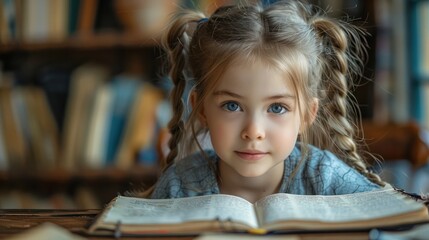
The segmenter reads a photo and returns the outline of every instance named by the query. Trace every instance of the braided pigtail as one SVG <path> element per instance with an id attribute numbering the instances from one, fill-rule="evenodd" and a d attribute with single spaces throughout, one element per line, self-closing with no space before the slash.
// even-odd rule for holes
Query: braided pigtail
<path id="1" fill-rule="evenodd" d="M 373 182 L 382 186 L 386 185 L 378 175 L 369 171 L 364 161 L 358 151 L 357 140 L 354 138 L 356 125 L 353 121 L 357 118 L 351 115 L 358 110 L 349 108 L 355 106 L 348 95 L 349 85 L 348 81 L 354 73 L 354 68 L 358 67 L 361 62 L 356 53 L 363 53 L 360 47 L 362 44 L 354 30 L 359 31 L 353 27 L 343 23 L 321 17 L 315 17 L 312 21 L 312 25 L 321 41 L 322 45 L 322 55 L 320 60 L 322 68 L 322 79 L 319 94 L 319 110 L 317 119 L 318 123 L 313 125 L 316 128 L 325 128 L 325 130 L 319 129 L 309 132 L 329 131 L 326 134 L 310 137 L 319 147 L 330 150 L 336 154 L 341 158 L 349 165 L 367 177 Z M 350 48 L 352 46 L 355 48 L 353 53 Z M 352 44 L 348 45 L 348 38 Z M 330 139 L 321 139 L 325 136 Z"/>
<path id="2" fill-rule="evenodd" d="M 171 136 L 168 144 L 170 151 L 164 162 L 160 164 L 163 171 L 164 170 L 173 163 L 178 154 L 178 150 L 185 133 L 184 112 L 185 105 L 182 97 L 184 93 L 186 85 L 186 81 L 191 78 L 187 60 L 189 51 L 189 46 L 191 39 L 191 23 L 195 23 L 204 18 L 203 14 L 190 11 L 186 11 L 178 14 L 170 27 L 170 29 L 164 39 L 163 44 L 168 54 L 170 65 L 170 76 L 174 84 L 171 94 L 171 99 L 173 112 L 173 116 L 168 125 Z"/>
<path id="3" fill-rule="evenodd" d="M 182 141 L 185 137 L 185 124 L 184 119 L 185 105 L 182 97 L 185 91 L 187 81 L 192 80 L 191 72 L 188 66 L 188 60 L 189 46 L 192 36 L 194 28 L 192 25 L 196 25 L 197 22 L 205 16 L 201 13 L 192 11 L 188 10 L 188 11 L 179 12 L 174 18 L 166 33 L 162 39 L 162 45 L 168 56 L 168 60 L 169 76 L 171 77 L 174 87 L 171 92 L 170 98 L 173 111 L 173 115 L 168 125 L 171 137 L 168 143 L 170 151 L 165 159 L 161 159 L 160 166 L 164 172 L 174 161 L 178 155 L 180 147 L 183 145 Z M 154 189 L 154 185 L 143 191 L 139 190 L 126 192 L 126 195 L 145 198 L 150 197 Z"/>

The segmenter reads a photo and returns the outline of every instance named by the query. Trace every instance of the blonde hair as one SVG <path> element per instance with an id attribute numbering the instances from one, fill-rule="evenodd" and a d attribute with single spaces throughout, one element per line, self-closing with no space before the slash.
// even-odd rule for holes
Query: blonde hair
<path id="1" fill-rule="evenodd" d="M 178 13 L 174 18 L 163 42 L 165 48 L 169 55 L 170 76 L 175 86 L 171 95 L 174 114 L 169 124 L 171 138 L 169 142 L 170 152 L 162 166 L 164 170 L 174 162 L 198 148 L 202 151 L 198 136 L 207 134 L 207 130 L 199 125 L 197 115 L 203 101 L 214 88 L 225 70 L 235 62 L 245 59 L 249 61 L 261 60 L 269 65 L 284 71 L 292 79 L 297 93 L 302 119 L 307 120 L 311 118 L 309 109 L 313 98 L 319 100 L 319 108 L 316 118 L 300 136 L 300 141 L 307 144 L 302 144 L 303 160 L 308 152 L 307 143 L 331 151 L 351 167 L 381 186 L 385 184 L 379 176 L 369 171 L 358 147 L 355 130 L 359 125 L 354 122 L 360 117 L 354 116 L 356 108 L 348 91 L 354 77 L 360 76 L 362 65 L 362 56 L 366 55 L 365 46 L 366 42 L 362 38 L 364 31 L 343 21 L 327 17 L 321 10 L 299 1 L 281 1 L 265 7 L 258 5 L 241 5 L 221 7 L 206 19 L 203 13 L 187 10 Z M 187 83 L 192 85 L 198 99 L 197 104 L 189 114 L 185 114 L 185 104 L 183 97 Z"/>

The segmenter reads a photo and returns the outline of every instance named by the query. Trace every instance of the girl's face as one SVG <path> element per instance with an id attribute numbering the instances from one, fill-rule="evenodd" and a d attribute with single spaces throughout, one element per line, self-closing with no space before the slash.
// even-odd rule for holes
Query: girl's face
<path id="1" fill-rule="evenodd" d="M 213 147 L 221 160 L 221 164 L 227 164 L 229 169 L 243 177 L 261 177 L 281 172 L 283 175 L 284 161 L 294 148 L 301 125 L 301 121 L 296 100 L 297 98 L 291 80 L 286 78 L 282 72 L 275 70 L 260 62 L 255 63 L 244 63 L 230 67 L 225 73 L 212 93 L 206 98 L 199 118 L 209 130 Z"/>

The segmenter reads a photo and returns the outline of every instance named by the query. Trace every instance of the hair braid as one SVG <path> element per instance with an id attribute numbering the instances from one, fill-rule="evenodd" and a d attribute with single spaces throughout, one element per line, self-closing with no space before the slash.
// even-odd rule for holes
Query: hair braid
<path id="1" fill-rule="evenodd" d="M 176 14 L 173 18 L 173 20 L 162 40 L 162 45 L 168 55 L 169 69 L 169 76 L 171 77 L 174 87 L 171 92 L 170 98 L 173 112 L 173 116 L 168 125 L 171 137 L 168 143 L 170 151 L 167 157 L 160 164 L 162 171 L 165 171 L 174 161 L 178 155 L 181 142 L 185 135 L 185 130 L 184 115 L 185 105 L 182 98 L 186 87 L 186 83 L 191 77 L 190 71 L 187 60 L 189 51 L 189 45 L 191 40 L 192 32 L 188 34 L 188 31 L 193 31 L 189 24 L 198 22 L 198 21 L 205 16 L 200 12 L 188 11 L 183 11 Z M 154 184 L 152 186 L 142 191 L 140 190 L 130 191 L 126 192 L 126 195 L 138 197 L 150 197 L 154 190 Z"/>
<path id="2" fill-rule="evenodd" d="M 187 66 L 187 60 L 191 38 L 188 32 L 190 29 L 189 24 L 194 23 L 201 19 L 201 18 L 205 16 L 200 13 L 187 11 L 178 14 L 169 29 L 170 29 L 163 42 L 164 46 L 168 53 L 169 57 L 169 61 L 171 64 L 170 71 L 170 75 L 174 85 L 171 94 L 171 99 L 173 112 L 173 116 L 168 125 L 170 131 L 171 137 L 168 143 L 170 150 L 165 162 L 161 163 L 161 167 L 163 170 L 173 163 L 178 154 L 179 144 L 184 136 L 185 132 L 185 127 L 183 119 L 184 107 L 183 96 L 190 71 Z"/>
<path id="3" fill-rule="evenodd" d="M 323 67 L 322 88 L 327 97 L 321 98 L 320 113 L 319 121 L 324 121 L 324 125 L 329 127 L 331 133 L 327 136 L 332 140 L 328 141 L 320 141 L 325 144 L 324 148 L 330 149 L 341 157 L 349 165 L 367 177 L 373 182 L 378 184 L 384 187 L 385 184 L 378 175 L 369 171 L 364 161 L 358 151 L 357 144 L 355 138 L 355 125 L 352 124 L 354 119 L 352 118 L 350 109 L 348 109 L 350 99 L 348 95 L 349 86 L 347 79 L 351 71 L 348 65 L 348 61 L 352 55 L 349 55 L 349 48 L 347 40 L 347 34 L 353 34 L 349 28 L 342 28 L 343 25 L 326 18 L 318 17 L 312 21 L 313 26 L 321 40 L 323 48 L 322 53 L 322 65 Z"/>

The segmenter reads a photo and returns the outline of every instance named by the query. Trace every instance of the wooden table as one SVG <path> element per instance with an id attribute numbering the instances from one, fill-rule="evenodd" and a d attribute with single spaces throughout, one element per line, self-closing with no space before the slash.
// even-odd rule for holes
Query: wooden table
<path id="1" fill-rule="evenodd" d="M 90 236 L 84 232 L 92 222 L 100 211 L 101 210 L 41 210 L 25 209 L 23 210 L 0 210 L 0 239 L 7 238 L 26 231 L 43 223 L 48 222 L 53 223 L 66 229 L 70 232 L 88 239 L 116 239 L 112 236 Z M 277 239 L 281 238 L 288 239 L 364 239 L 368 239 L 368 233 L 364 233 L 342 233 L 316 234 L 292 235 L 281 235 L 271 236 Z M 196 238 L 193 236 L 161 237 L 157 236 L 155 237 L 144 237 L 141 239 L 154 239 L 158 240 L 169 239 L 179 239 L 183 240 Z M 139 239 L 135 237 L 122 237 L 119 239 Z M 260 236 L 262 237 L 257 239 L 270 239 L 270 236 Z"/>
<path id="2" fill-rule="evenodd" d="M 112 236 L 90 236 L 85 232 L 87 228 L 92 222 L 100 211 L 101 210 L 45 210 L 21 209 L 19 210 L 0 210 L 0 239 L 10 237 L 23 232 L 46 222 L 53 223 L 66 229 L 72 233 L 88 239 L 116 239 Z M 162 240 L 165 239 L 173 239 L 170 237 L 153 237 L 152 239 Z M 184 240 L 194 238 L 190 236 L 185 237 L 178 237 L 176 238 Z M 126 238 L 122 237 L 119 239 L 137 239 L 135 238 Z M 150 237 L 146 238 L 143 239 L 151 239 Z"/>

